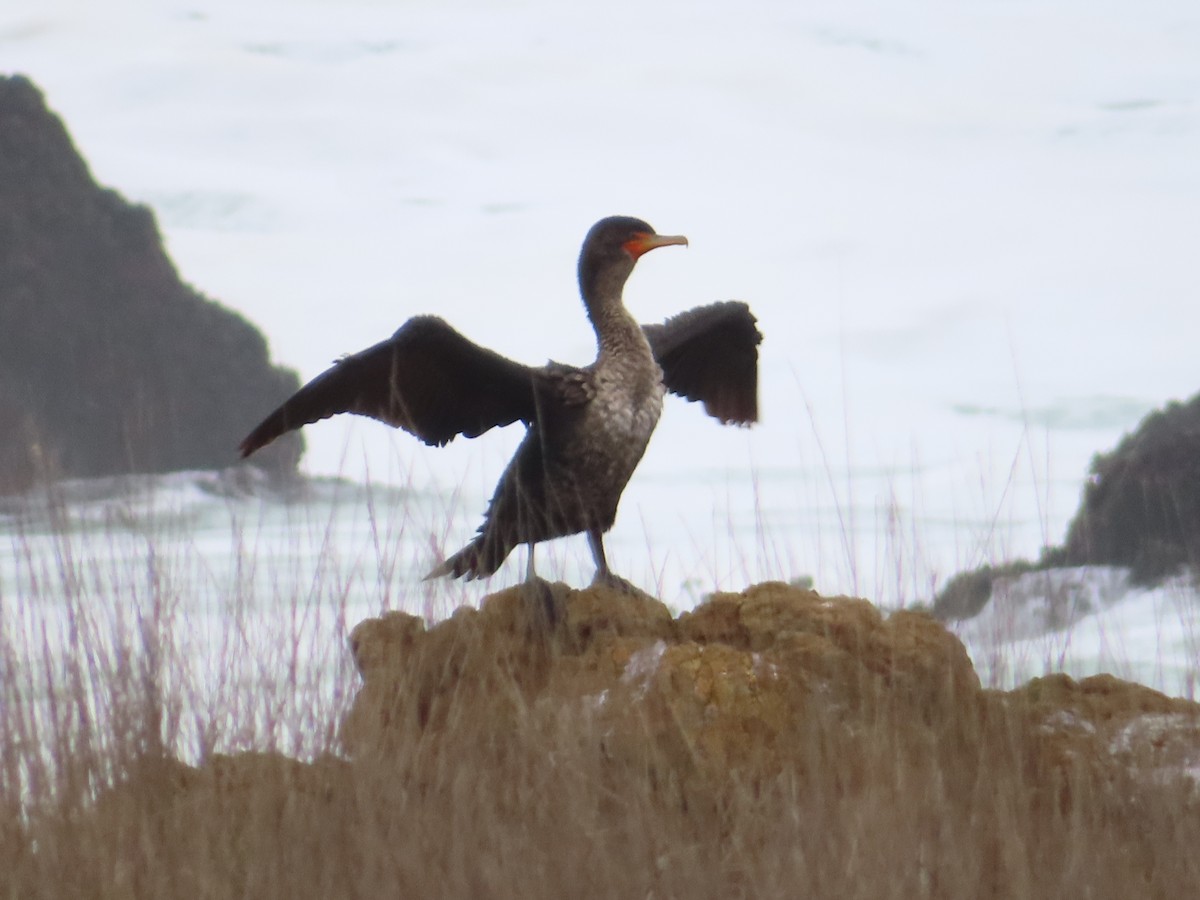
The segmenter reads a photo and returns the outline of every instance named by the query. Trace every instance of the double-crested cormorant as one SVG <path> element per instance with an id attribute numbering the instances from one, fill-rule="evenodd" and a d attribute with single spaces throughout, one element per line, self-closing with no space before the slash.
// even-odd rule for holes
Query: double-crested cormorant
<path id="1" fill-rule="evenodd" d="M 685 237 L 658 235 L 644 220 L 612 216 L 595 224 L 583 242 L 578 273 L 584 305 L 597 337 L 598 355 L 592 365 L 578 367 L 551 362 L 541 367 L 524 366 L 468 341 L 439 317 L 420 316 L 410 319 L 389 339 L 342 360 L 307 384 L 264 420 L 239 446 L 244 458 L 286 432 L 344 411 L 365 415 L 406 430 L 430 445 L 443 446 L 459 434 L 473 438 L 494 427 L 524 421 L 528 432 L 500 480 L 476 538 L 427 575 L 477 578 L 494 573 L 518 543 L 530 544 L 530 578 L 534 543 L 585 531 L 596 563 L 595 581 L 625 588 L 629 585 L 608 570 L 601 536 L 613 526 L 620 496 L 642 456 L 660 415 L 664 390 L 704 404 L 705 411 L 725 424 L 748 424 L 757 421 L 757 345 L 762 339 L 746 303 L 728 301 L 695 308 L 655 325 L 640 326 L 622 304 L 623 287 L 639 257 L 653 248 L 688 243 Z"/>

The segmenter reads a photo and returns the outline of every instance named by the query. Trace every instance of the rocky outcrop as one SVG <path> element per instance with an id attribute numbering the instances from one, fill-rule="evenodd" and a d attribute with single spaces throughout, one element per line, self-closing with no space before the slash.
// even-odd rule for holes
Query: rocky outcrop
<path id="1" fill-rule="evenodd" d="M 931 602 L 931 611 L 941 620 L 965 620 L 977 615 L 996 597 L 995 588 L 1028 573 L 1083 566 L 1110 566 L 1128 570 L 1133 584 L 1153 586 L 1184 569 L 1200 570 L 1200 394 L 1184 403 L 1174 402 L 1150 414 L 1110 452 L 1094 456 L 1079 509 L 1071 521 L 1063 545 L 1044 547 L 1038 561 L 1012 560 L 995 565 L 988 564 L 952 576 Z"/>
<path id="2" fill-rule="evenodd" d="M 342 728 L 342 744 L 353 757 L 391 754 L 404 745 L 432 748 L 461 739 L 495 741 L 544 712 L 552 718 L 566 708 L 581 711 L 602 734 L 611 758 L 650 760 L 700 792 L 716 790 L 732 775 L 753 781 L 786 773 L 803 781 L 821 778 L 832 753 L 840 768 L 859 758 L 866 768 L 855 777 L 869 779 L 864 756 L 880 740 L 891 755 L 938 761 L 944 772 L 975 770 L 967 761 L 988 757 L 987 742 L 1003 731 L 1006 744 L 1016 740 L 1031 777 L 1046 779 L 1070 757 L 1104 781 L 1133 764 L 1158 770 L 1163 760 L 1149 749 L 1171 743 L 1160 732 L 1172 722 L 1200 763 L 1200 706 L 1104 675 L 1076 683 L 1064 675 L 1041 679 L 1010 693 L 984 690 L 960 641 L 929 615 L 902 610 L 886 615 L 862 598 L 830 597 L 779 583 L 766 583 L 737 594 L 721 594 L 675 619 L 656 599 L 634 599 L 596 588 L 576 592 L 557 585 L 560 620 L 550 638 L 540 638 L 536 607 L 517 588 L 488 598 L 479 611 L 465 609 L 427 631 L 419 618 L 396 612 L 361 624 L 352 632 L 352 649 L 364 683 Z"/>
<path id="3" fill-rule="evenodd" d="M 927 614 L 901 611 L 885 614 L 863 599 L 830 597 L 782 584 L 762 584 L 739 593 L 721 593 L 679 617 L 652 598 L 547 585 L 555 615 L 548 625 L 544 593 L 514 587 L 429 628 L 421 618 L 395 612 L 364 622 L 352 631 L 351 649 L 363 681 L 341 726 L 339 753 L 303 763 L 274 752 L 215 756 L 199 767 L 144 756 L 93 803 L 47 822 L 22 819 L 1 860 L 0 886 L 21 897 L 52 880 L 50 895 L 127 896 L 758 897 L 1064 897 L 1184 896 L 1193 887 L 1200 812 L 1192 774 L 1200 763 L 1200 706 L 1104 675 L 1079 681 L 1051 675 L 1009 693 L 983 689 L 960 642 Z"/>
<path id="4" fill-rule="evenodd" d="M 96 185 L 60 120 L 49 111 L 34 84 L 21 76 L 0 78 L 0 423 L 0 493 L 22 490 L 43 479 L 225 467 L 235 461 L 237 443 L 262 416 L 297 387 L 295 373 L 272 366 L 264 338 L 249 322 L 182 283 L 164 250 L 152 212 Z M 303 447 L 298 436 L 291 436 L 261 464 L 285 471 L 293 471 Z"/>
<path id="5" fill-rule="evenodd" d="M 1195 568 L 1200 558 L 1200 395 L 1184 403 L 1172 403 L 1150 414 L 1110 452 L 1095 456 L 1080 508 L 1069 527 L 1065 545 L 1067 561 L 1073 565 L 1091 563 L 1129 567 L 1135 580 L 1152 584 L 1178 571 L 1183 564 Z"/>

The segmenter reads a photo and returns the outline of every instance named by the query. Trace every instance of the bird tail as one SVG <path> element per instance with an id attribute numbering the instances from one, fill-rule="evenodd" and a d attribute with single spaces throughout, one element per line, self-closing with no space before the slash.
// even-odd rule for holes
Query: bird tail
<path id="1" fill-rule="evenodd" d="M 507 554 L 494 561 L 485 557 L 483 538 L 478 538 L 448 558 L 425 575 L 423 581 L 442 577 L 456 578 L 463 577 L 468 580 L 489 576 L 497 570 Z"/>

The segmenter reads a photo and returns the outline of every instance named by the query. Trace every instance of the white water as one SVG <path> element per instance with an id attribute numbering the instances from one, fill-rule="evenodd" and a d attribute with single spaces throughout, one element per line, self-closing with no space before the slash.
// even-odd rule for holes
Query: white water
<path id="1" fill-rule="evenodd" d="M 163 663 L 199 710 L 208 702 L 218 709 L 231 696 L 252 704 L 255 724 L 266 728 L 275 704 L 306 703 L 339 704 L 354 683 L 346 640 L 355 623 L 389 609 L 404 609 L 435 621 L 477 598 L 479 588 L 454 582 L 421 582 L 421 561 L 430 554 L 426 521 L 447 514 L 443 497 L 330 480 L 308 483 L 302 496 L 283 498 L 253 481 L 204 472 L 124 481 L 84 481 L 61 485 L 47 503 L 8 504 L 0 512 L 0 636 L 11 650 L 0 657 L 30 671 L 9 673 L 8 679 L 37 677 L 47 658 L 58 667 L 65 652 L 78 656 L 90 635 L 97 646 L 144 658 L 146 644 L 174 654 Z M 992 600 L 977 618 L 954 625 L 988 686 L 1010 687 L 1052 670 L 1082 677 L 1105 671 L 1177 695 L 1194 696 L 1200 674 L 1200 597 L 1193 583 L 1180 577 L 1153 589 L 1133 587 L 1123 569 L 1095 568 L 1032 573 L 997 581 Z M 547 554 L 574 584 L 590 576 L 581 559 Z M 668 600 L 678 607 L 693 605 L 705 591 L 698 578 Z"/>
<path id="2" fill-rule="evenodd" d="M 977 617 L 953 626 L 969 650 L 982 680 L 989 686 L 1010 688 L 1048 672 L 1065 672 L 1079 678 L 1104 672 L 1148 685 L 1175 696 L 1196 697 L 1200 676 L 1200 594 L 1193 579 L 1179 577 L 1151 589 L 1131 586 L 1126 570 L 1104 567 L 1042 571 L 996 581 L 990 602 Z"/>

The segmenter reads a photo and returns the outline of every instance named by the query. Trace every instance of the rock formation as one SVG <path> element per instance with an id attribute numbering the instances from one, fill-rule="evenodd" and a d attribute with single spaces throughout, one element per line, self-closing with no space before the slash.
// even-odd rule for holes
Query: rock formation
<path id="1" fill-rule="evenodd" d="M 1195 568 L 1200 558 L 1200 394 L 1184 403 L 1172 403 L 1149 414 L 1132 433 L 1124 436 L 1116 448 L 1093 459 L 1081 506 L 1069 527 L 1065 547 L 1069 564 L 1097 563 L 1129 567 L 1136 581 L 1154 583 L 1188 565 Z"/>
<path id="2" fill-rule="evenodd" d="M 869 778 L 869 754 L 880 740 L 890 756 L 939 761 L 943 772 L 972 771 L 998 729 L 1021 744 L 1018 754 L 1049 785 L 1055 768 L 1078 760 L 1102 781 L 1133 764 L 1148 771 L 1200 762 L 1200 706 L 1104 675 L 1076 682 L 1064 675 L 1042 678 L 1010 693 L 983 689 L 961 642 L 928 614 L 900 610 L 886 616 L 862 598 L 831 597 L 779 583 L 765 583 L 738 594 L 717 594 L 696 609 L 673 619 L 664 604 L 649 598 L 632 599 L 601 588 L 573 591 L 558 585 L 563 616 L 551 638 L 542 641 L 520 587 L 491 596 L 479 611 L 464 609 L 427 631 L 421 619 L 397 612 L 360 624 L 351 634 L 352 649 L 364 683 L 342 728 L 342 744 L 354 758 L 393 753 L 398 746 L 419 744 L 430 751 L 467 733 L 477 741 L 483 729 L 494 742 L 544 711 L 554 718 L 567 708 L 582 711 L 604 735 L 610 758 L 652 760 L 698 791 L 715 790 L 733 774 L 754 781 L 787 772 L 803 781 L 822 778 L 824 765 L 865 767 L 855 778 Z M 1163 729 L 1184 737 L 1167 739 Z"/>
<path id="3" fill-rule="evenodd" d="M 958 573 L 937 593 L 930 606 L 934 615 L 943 620 L 963 620 L 976 616 L 993 598 L 993 586 L 1001 579 L 1010 580 L 1030 572 L 1088 565 L 1114 566 L 1129 570 L 1133 584 L 1154 585 L 1185 568 L 1200 570 L 1200 394 L 1184 403 L 1174 402 L 1147 415 L 1134 431 L 1124 436 L 1114 450 L 1094 456 L 1079 508 L 1068 527 L 1064 544 L 1044 548 L 1037 561 L 1012 560 Z"/>
<path id="4" fill-rule="evenodd" d="M 183 284 L 165 253 L 152 212 L 96 185 L 63 126 L 28 79 L 0 76 L 0 423 L 0 493 L 22 490 L 43 479 L 225 467 L 235 462 L 237 443 L 262 415 L 297 388 L 296 374 L 270 365 L 265 339 L 249 322 Z M 294 470 L 303 446 L 293 435 L 265 465 L 286 471 Z"/>
<path id="5" fill-rule="evenodd" d="M 961 643 L 929 616 L 904 610 L 885 615 L 865 600 L 826 596 L 779 583 L 718 595 L 676 618 L 656 599 L 553 586 L 558 622 L 547 631 L 542 607 L 514 587 L 427 629 L 424 620 L 395 611 L 357 626 L 350 643 L 363 682 L 342 724 L 337 752 L 304 763 L 275 752 L 214 755 L 198 768 L 145 752 L 121 766 L 116 786 L 48 821 L 20 820 L 0 857 L 0 888 L 22 895 L 156 896 L 729 897 L 1065 897 L 1184 896 L 1195 883 L 1200 807 L 1192 775 L 1200 762 L 1200 706 L 1109 677 L 1042 677 L 1011 693 L 982 689 Z"/>

